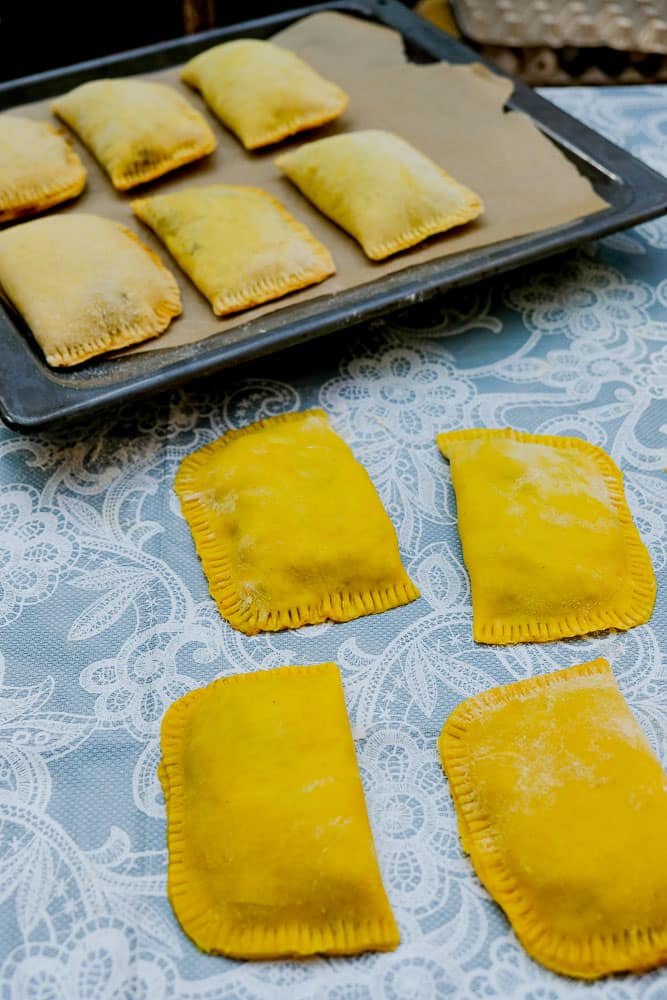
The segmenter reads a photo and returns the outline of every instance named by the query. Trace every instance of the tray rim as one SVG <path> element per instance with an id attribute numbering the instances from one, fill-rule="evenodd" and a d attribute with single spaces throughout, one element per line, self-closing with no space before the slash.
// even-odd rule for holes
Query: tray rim
<path id="1" fill-rule="evenodd" d="M 11 429 L 37 431 L 121 402 L 137 399 L 298 344 L 360 323 L 446 290 L 499 274 L 667 213 L 667 179 L 470 49 L 395 0 L 326 0 L 318 3 L 62 67 L 0 83 L 0 110 L 46 97 L 65 80 L 99 77 L 101 69 L 114 75 L 167 67 L 225 38 L 241 34 L 267 35 L 307 15 L 328 10 L 354 14 L 398 30 L 407 44 L 415 45 L 435 58 L 456 62 L 483 62 L 494 74 L 510 78 L 515 88 L 507 106 L 527 113 L 542 132 L 582 163 L 587 162 L 605 177 L 625 202 L 559 227 L 407 267 L 394 273 L 333 296 L 322 295 L 301 305 L 288 305 L 244 325 L 252 334 L 241 342 L 225 342 L 225 333 L 215 333 L 193 344 L 116 359 L 102 358 L 86 367 L 85 374 L 92 373 L 91 381 L 76 382 L 77 372 L 62 373 L 47 367 L 4 309 L 0 311 L 0 343 L 8 337 L 13 341 L 11 353 L 16 369 L 0 369 L 0 416 Z M 137 70 L 136 62 L 149 60 L 153 65 Z M 93 381 L 96 373 L 101 375 L 102 383 Z"/>

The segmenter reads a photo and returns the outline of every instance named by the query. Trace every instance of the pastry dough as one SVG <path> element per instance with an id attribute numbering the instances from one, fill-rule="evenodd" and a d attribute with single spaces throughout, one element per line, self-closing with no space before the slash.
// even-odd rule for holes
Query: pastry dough
<path id="1" fill-rule="evenodd" d="M 181 74 L 183 80 L 200 91 L 209 106 L 219 118 L 241 141 L 248 150 L 275 143 L 291 135 L 329 122 L 340 116 L 347 106 L 348 97 L 338 86 L 325 79 L 293 53 L 270 42 L 253 39 L 239 39 L 218 45 L 201 53 L 186 64 Z"/>
<path id="2" fill-rule="evenodd" d="M 635 527 L 624 496 L 621 472 L 603 450 L 577 438 L 524 434 L 511 429 L 495 430 L 472 429 L 438 435 L 439 450 L 451 461 L 451 473 L 457 501 L 459 534 L 471 582 L 475 639 L 480 642 L 504 644 L 528 641 L 547 641 L 609 628 L 624 629 L 649 621 L 657 590 L 650 559 Z"/>
<path id="3" fill-rule="evenodd" d="M 290 292 L 320 282 L 336 271 L 328 250 L 272 196 L 257 188 L 225 185 L 213 185 L 181 190 L 174 193 L 136 200 L 131 204 L 135 214 L 155 232 L 193 282 L 210 302 L 216 315 L 224 315 L 275 299 Z"/>
<path id="4" fill-rule="evenodd" d="M 2 115 L 0 121 L 0 224 L 26 215 L 40 212 L 80 194 L 86 184 L 86 172 L 79 158 L 62 135 L 48 124 L 21 117 Z"/>
<path id="5" fill-rule="evenodd" d="M 167 806 L 168 895 L 181 926 L 200 949 L 246 960 L 393 950 L 399 942 L 398 931 L 381 882 L 337 666 L 329 662 L 314 666 L 290 667 L 226 677 L 184 696 L 169 708 L 162 723 L 160 777 Z"/>
<path id="6" fill-rule="evenodd" d="M 346 444 L 331 428 L 324 410 L 313 410 L 274 417 L 229 433 L 183 459 L 174 484 L 208 579 L 210 591 L 223 617 L 247 635 L 333 620 L 345 621 L 405 604 L 420 596 L 402 566 L 394 529 L 365 470 L 357 462 Z"/>
<path id="7" fill-rule="evenodd" d="M 370 259 L 380 260 L 421 242 L 428 237 L 477 218 L 484 209 L 479 196 L 461 184 L 403 139 L 385 131 L 367 130 L 332 136 L 306 144 L 284 154 L 275 163 L 314 205 L 358 241 Z"/>
<path id="8" fill-rule="evenodd" d="M 217 140 L 203 117 L 174 89 L 165 85 L 134 79 L 103 79 L 85 83 L 53 102 L 51 109 L 75 131 L 108 173 L 115 188 L 125 190 L 159 177 L 176 168 L 201 158 L 215 149 Z"/>
<path id="9" fill-rule="evenodd" d="M 458 814 L 461 841 L 484 885 L 507 915 L 521 943 L 535 959 L 554 971 L 587 979 L 622 971 L 640 971 L 667 962 L 667 778 L 618 688 L 606 660 L 599 660 L 490 690 L 464 702 L 448 717 L 438 745 Z"/>
<path id="10" fill-rule="evenodd" d="M 0 234 L 0 286 L 26 322 L 51 366 L 71 366 L 101 353 L 160 335 L 181 310 L 179 290 L 173 277 L 153 252 L 143 245 L 131 231 L 116 223 L 93 215 L 68 213 L 22 224 Z"/>

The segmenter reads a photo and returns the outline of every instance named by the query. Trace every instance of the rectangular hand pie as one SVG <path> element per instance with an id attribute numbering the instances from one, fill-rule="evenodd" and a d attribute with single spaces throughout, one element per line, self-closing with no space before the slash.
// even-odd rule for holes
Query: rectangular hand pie
<path id="1" fill-rule="evenodd" d="M 328 123 L 343 113 L 349 98 L 338 86 L 325 79 L 293 53 L 270 42 L 254 39 L 239 39 L 223 43 L 205 51 L 188 62 L 181 73 L 182 79 L 201 92 L 207 104 L 224 124 L 240 139 L 246 149 L 254 149 L 274 143 L 298 132 Z"/>
<path id="2" fill-rule="evenodd" d="M 273 631 L 331 620 L 340 622 L 405 604 L 420 596 L 402 566 L 395 532 L 367 473 L 344 442 L 331 428 L 324 410 L 313 410 L 276 416 L 228 433 L 183 459 L 174 484 L 219 612 L 232 626 L 250 635 L 262 631 Z"/>
<path id="3" fill-rule="evenodd" d="M 667 962 L 667 778 L 618 688 L 606 660 L 600 660 L 489 690 L 462 703 L 448 718 L 439 741 L 440 754 L 458 814 L 461 842 L 482 882 L 507 915 L 519 940 L 533 958 L 558 973 L 589 979 L 621 971 L 641 971 Z"/>
<path id="4" fill-rule="evenodd" d="M 116 223 L 93 215 L 71 213 L 28 222 L 0 234 L 0 286 L 26 322 L 51 366 L 70 366 L 107 351 L 158 336 L 181 311 L 180 294 L 174 278 L 155 255 L 131 231 Z"/>
<path id="5" fill-rule="evenodd" d="M 73 129 L 108 173 L 115 188 L 125 190 L 159 177 L 176 168 L 201 158 L 216 149 L 216 138 L 204 118 L 174 89 L 166 85 L 134 79 L 103 79 L 85 83 L 53 102 L 52 110 Z"/>
<path id="6" fill-rule="evenodd" d="M 400 938 L 380 877 L 337 665 L 326 663 L 313 666 L 289 667 L 222 678 L 181 698 L 166 711 L 161 730 L 162 759 L 158 770 L 167 807 L 168 895 L 182 928 L 201 950 L 244 959 L 265 959 L 394 950 Z"/>
<path id="7" fill-rule="evenodd" d="M 278 157 L 275 163 L 316 207 L 356 239 L 371 260 L 380 260 L 419 243 L 425 239 L 477 218 L 484 208 L 477 194 L 454 179 L 436 164 L 395 134 L 377 130 L 366 130 L 327 137 L 301 146 Z"/>
<path id="8" fill-rule="evenodd" d="M 653 610 L 656 586 L 650 558 L 634 524 L 624 496 L 622 476 L 612 459 L 600 448 L 577 438 L 533 435 L 510 430 L 471 429 L 437 435 L 438 447 L 449 461 L 457 503 L 459 533 L 472 591 L 474 639 L 479 642 L 504 644 L 529 641 L 547 641 L 609 628 L 624 629 L 647 622 Z"/>
<path id="9" fill-rule="evenodd" d="M 321 281 L 336 271 L 329 251 L 273 197 L 259 189 L 241 186 L 213 185 L 181 190 L 173 193 L 132 201 L 133 212 L 162 240 L 181 267 L 210 302 L 216 315 L 224 315 L 275 299 L 290 292 Z"/>
<path id="10" fill-rule="evenodd" d="M 86 184 L 86 171 L 81 161 L 65 138 L 48 124 L 21 117 L 2 115 L 0 121 L 0 224 L 26 215 L 38 213 L 80 194 Z"/>

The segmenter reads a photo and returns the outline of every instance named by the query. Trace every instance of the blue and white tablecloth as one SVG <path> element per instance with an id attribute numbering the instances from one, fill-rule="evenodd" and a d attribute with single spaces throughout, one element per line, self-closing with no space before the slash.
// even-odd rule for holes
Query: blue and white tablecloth
<path id="1" fill-rule="evenodd" d="M 437 757 L 436 738 L 448 713 L 463 699 L 492 686 L 604 655 L 663 763 L 667 764 L 667 223 L 663 218 L 541 264 L 436 300 L 365 328 L 271 358 L 260 365 L 90 422 L 89 426 L 28 437 L 0 431 L 0 981 L 3 1000 L 256 1000 L 435 1000 L 443 997 L 548 1000 L 569 997 L 666 1000 L 667 971 L 585 985 L 548 973 L 526 956 L 460 850 L 452 802 Z M 327 660 L 340 664 L 381 868 L 403 939 L 396 953 L 347 959 L 247 964 L 201 955 L 181 932 L 165 899 L 165 810 L 156 776 L 159 724 L 166 707 L 185 692 L 228 673 Z M 352 622 L 247 638 L 220 620 L 171 488 L 181 457 L 229 429 L 276 413 L 321 405 L 368 470 L 398 530 L 404 562 L 424 597 L 406 607 Z M 469 585 L 461 557 L 449 471 L 434 443 L 435 432 L 475 425 L 581 436 L 605 448 L 623 470 L 629 502 L 658 574 L 658 600 L 652 621 L 627 633 L 536 646 L 480 647 L 472 643 Z M 551 90 L 546 95 L 660 170 L 667 168 L 667 87 Z"/>

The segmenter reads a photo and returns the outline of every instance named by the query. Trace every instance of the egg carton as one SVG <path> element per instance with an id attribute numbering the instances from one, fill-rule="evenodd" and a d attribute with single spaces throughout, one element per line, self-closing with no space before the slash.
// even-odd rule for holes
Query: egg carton
<path id="1" fill-rule="evenodd" d="M 458 25 L 465 36 L 480 44 L 508 48 L 560 49 L 565 47 L 588 48 L 606 47 L 625 52 L 667 54 L 667 0 L 451 0 Z"/>
<path id="2" fill-rule="evenodd" d="M 565 47 L 561 49 L 551 49 L 539 46 L 520 48 L 513 48 L 470 42 L 481 55 L 509 74 L 532 86 L 593 85 L 619 85 L 667 83 L 667 55 L 635 52 L 626 53 L 608 49 Z"/>

